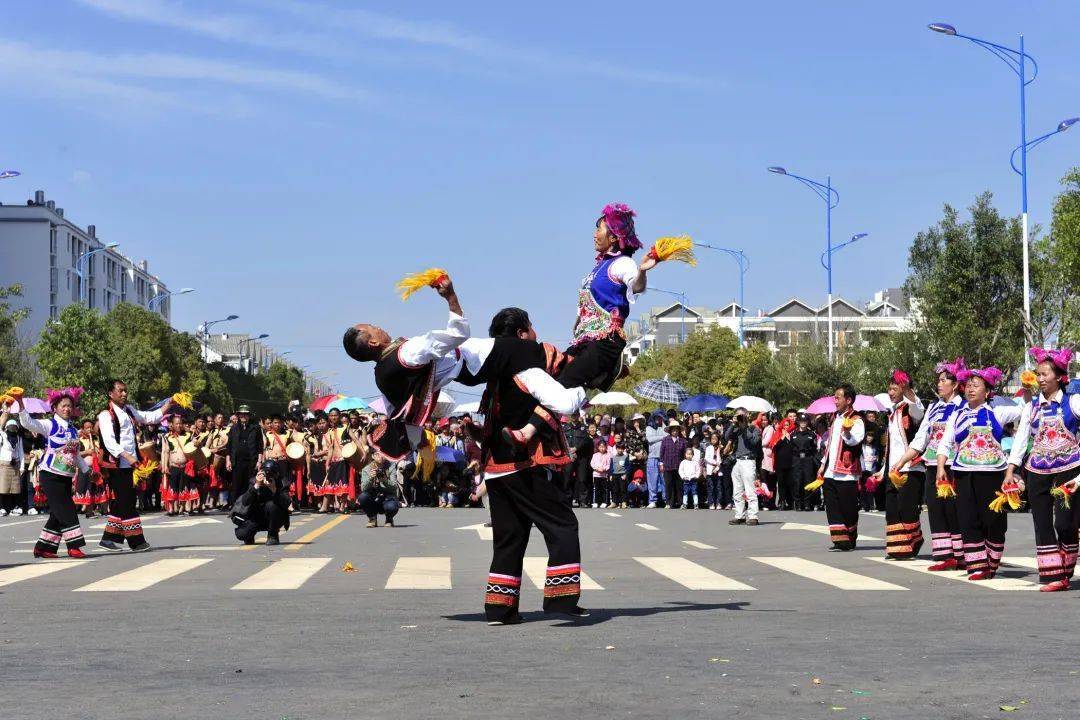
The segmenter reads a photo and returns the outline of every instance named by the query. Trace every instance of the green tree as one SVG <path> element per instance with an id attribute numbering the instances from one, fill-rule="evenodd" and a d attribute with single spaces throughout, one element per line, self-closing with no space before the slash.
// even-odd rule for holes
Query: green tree
<path id="1" fill-rule="evenodd" d="M 89 412 L 105 407 L 105 397 L 104 384 L 110 372 L 112 356 L 108 343 L 110 333 L 105 318 L 100 314 L 77 303 L 64 308 L 57 317 L 47 323 L 33 351 L 38 363 L 43 387 L 82 386 L 86 391 L 81 404 L 84 411 Z"/>
<path id="2" fill-rule="evenodd" d="M 0 380 L 1 390 L 14 384 L 29 389 L 35 385 L 35 367 L 29 355 L 28 349 L 18 335 L 19 324 L 30 314 L 28 308 L 12 308 L 8 300 L 22 296 L 22 286 L 17 284 L 7 287 L 0 287 Z"/>
<path id="3" fill-rule="evenodd" d="M 275 360 L 266 373 L 259 376 L 260 380 L 268 401 L 276 404 L 279 410 L 283 410 L 292 399 L 305 401 L 305 384 L 303 376 L 300 370 L 279 360 Z"/>
<path id="4" fill-rule="evenodd" d="M 1054 203 L 1050 235 L 1033 244 L 1032 277 L 1035 290 L 1033 300 L 1033 334 L 1036 343 L 1080 343 L 1080 296 L 1075 289 L 1080 281 L 1080 167 L 1072 169 L 1062 180 L 1063 190 Z"/>
<path id="5" fill-rule="evenodd" d="M 127 386 L 130 400 L 138 404 L 160 399 L 180 390 L 183 374 L 180 361 L 175 352 L 172 329 L 159 314 L 129 303 L 120 303 L 106 315 L 110 374 L 124 381 Z"/>

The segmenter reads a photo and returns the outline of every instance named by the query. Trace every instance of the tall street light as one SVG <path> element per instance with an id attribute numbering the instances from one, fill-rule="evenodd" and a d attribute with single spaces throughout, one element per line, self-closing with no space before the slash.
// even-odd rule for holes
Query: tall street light
<path id="1" fill-rule="evenodd" d="M 94 249 L 84 253 L 77 258 L 75 271 L 80 280 L 79 297 L 80 304 L 83 302 L 84 298 L 88 298 L 88 290 L 85 275 L 84 266 L 89 258 L 96 254 L 118 247 L 119 242 L 113 242 L 107 244 L 102 247 Z"/>
<path id="2" fill-rule="evenodd" d="M 662 289 L 650 286 L 646 289 L 655 292 L 659 292 L 679 298 L 682 310 L 682 314 L 680 326 L 680 344 L 685 343 L 685 317 L 687 302 L 687 297 L 684 293 Z"/>
<path id="3" fill-rule="evenodd" d="M 827 177 L 826 184 L 788 172 L 785 168 L 778 166 L 772 166 L 767 168 L 769 172 L 790 177 L 800 182 L 809 188 L 825 202 L 826 208 L 826 253 L 829 257 L 829 261 L 826 267 L 827 275 L 828 315 L 828 362 L 833 363 L 834 355 L 833 310 L 831 260 L 831 255 L 833 248 L 831 241 L 831 211 L 839 204 L 839 194 L 831 185 L 831 176 Z"/>
<path id="4" fill-rule="evenodd" d="M 932 23 L 927 27 L 932 31 L 949 36 L 965 39 L 981 47 L 999 58 L 1017 75 L 1019 84 L 1020 124 L 1020 143 L 1009 157 L 1012 168 L 1021 176 L 1022 212 L 1023 274 L 1023 307 L 1026 324 L 1030 325 L 1029 225 L 1028 214 L 1027 171 L 1027 152 L 1036 145 L 1065 130 L 1078 121 L 1080 118 L 1072 118 L 1062 121 L 1056 130 L 1029 142 L 1026 133 L 1026 86 L 1034 82 L 1038 74 L 1038 65 L 1034 58 L 1025 52 L 1023 33 L 1019 37 L 1019 50 L 959 33 L 954 26 L 944 23 Z M 1020 152 L 1020 167 L 1016 167 L 1015 160 L 1016 152 Z M 1031 71 L 1029 78 L 1027 66 L 1030 61 Z"/>
<path id="5" fill-rule="evenodd" d="M 270 334 L 264 333 L 255 337 L 251 337 L 241 341 L 237 345 L 240 363 L 241 367 L 244 368 L 244 355 L 243 348 L 245 344 L 252 343 L 267 338 Z"/>
<path id="6" fill-rule="evenodd" d="M 695 243 L 697 246 L 726 253 L 733 257 L 738 264 L 739 272 L 739 300 L 738 298 L 739 312 L 738 337 L 740 346 L 745 348 L 744 320 L 745 312 L 745 301 L 744 297 L 745 285 L 745 277 L 748 267 L 749 262 L 745 253 L 741 250 L 719 247 L 703 243 Z"/>
<path id="7" fill-rule="evenodd" d="M 212 321 L 204 321 L 202 326 L 203 338 L 203 358 L 204 362 L 208 361 L 209 341 L 209 328 L 216 324 L 224 322 L 233 321 L 239 319 L 238 315 L 233 314 L 224 318 Z"/>
<path id="8" fill-rule="evenodd" d="M 147 309 L 153 311 L 156 305 L 159 305 L 163 300 L 172 296 L 187 294 L 195 291 L 193 288 L 183 288 L 179 290 L 170 292 L 160 293 L 150 299 L 147 305 Z"/>

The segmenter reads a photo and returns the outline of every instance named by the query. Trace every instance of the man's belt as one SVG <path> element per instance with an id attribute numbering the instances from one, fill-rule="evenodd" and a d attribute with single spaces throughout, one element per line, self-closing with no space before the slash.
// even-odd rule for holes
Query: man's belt
<path id="1" fill-rule="evenodd" d="M 738 461 L 749 460 L 754 460 L 757 458 L 756 457 L 752 455 L 750 456 L 736 456 L 736 460 Z"/>

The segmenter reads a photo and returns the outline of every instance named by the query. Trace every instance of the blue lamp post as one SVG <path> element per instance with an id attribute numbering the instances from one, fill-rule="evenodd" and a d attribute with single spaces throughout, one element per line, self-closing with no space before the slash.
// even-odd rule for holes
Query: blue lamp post
<path id="1" fill-rule="evenodd" d="M 239 361 L 242 369 L 246 368 L 244 360 L 244 344 L 253 343 L 266 338 L 269 337 L 270 334 L 264 333 L 255 337 L 251 337 L 238 343 L 238 347 Z"/>
<path id="2" fill-rule="evenodd" d="M 193 292 L 194 288 L 183 288 L 179 290 L 171 292 L 160 293 L 151 298 L 148 302 L 147 309 L 153 311 L 157 305 L 164 300 L 172 296 L 187 294 Z"/>
<path id="3" fill-rule="evenodd" d="M 77 258 L 76 263 L 75 271 L 80 280 L 79 297 L 80 305 L 88 295 L 87 284 L 85 278 L 84 266 L 89 258 L 94 255 L 119 246 L 118 242 L 112 242 L 101 247 L 84 253 Z"/>
<path id="4" fill-rule="evenodd" d="M 988 51 L 1000 59 L 1017 75 L 1019 83 L 1020 115 L 1020 143 L 1010 156 L 1010 164 L 1021 178 L 1022 210 L 1023 274 L 1023 308 L 1026 321 L 1030 323 L 1029 223 L 1028 216 L 1027 177 L 1027 154 L 1028 150 L 1070 127 L 1077 122 L 1080 118 L 1071 118 L 1061 122 L 1056 130 L 1029 142 L 1026 133 L 1026 87 L 1034 81 L 1038 74 L 1038 65 L 1034 58 L 1025 52 L 1023 33 L 1019 38 L 1019 50 L 1015 49 L 959 33 L 954 26 L 944 23 L 931 23 L 927 28 L 939 33 L 968 40 Z M 1020 152 L 1020 167 L 1015 164 L 1015 154 Z M 1030 78 L 1027 69 L 1028 62 L 1031 66 Z"/>
<path id="5" fill-rule="evenodd" d="M 211 321 L 205 321 L 202 325 L 203 349 L 203 361 L 207 363 L 209 355 L 209 328 L 214 325 L 220 323 L 239 319 L 238 315 L 232 314 L 224 318 Z"/>
<path id="6" fill-rule="evenodd" d="M 649 286 L 646 290 L 662 293 L 673 296 L 679 299 L 682 310 L 682 315 L 680 325 L 680 344 L 685 343 L 685 314 L 687 302 L 687 298 L 685 294 L 681 292 L 672 291 Z"/>
<path id="7" fill-rule="evenodd" d="M 739 296 L 738 294 L 739 315 L 738 334 L 740 346 L 745 348 L 744 320 L 745 312 L 745 301 L 744 297 L 745 285 L 745 276 L 749 262 L 745 253 L 741 250 L 719 247 L 703 243 L 694 243 L 698 246 L 717 251 L 726 253 L 733 257 L 738 264 L 739 272 Z"/>

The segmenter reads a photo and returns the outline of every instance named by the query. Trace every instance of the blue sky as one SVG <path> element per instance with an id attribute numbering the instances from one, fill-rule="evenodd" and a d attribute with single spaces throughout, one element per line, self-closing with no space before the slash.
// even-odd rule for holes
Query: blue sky
<path id="1" fill-rule="evenodd" d="M 298 363 L 331 373 L 340 391 L 367 395 L 374 391 L 369 367 L 355 365 L 339 348 L 344 327 L 366 319 L 407 335 L 444 321 L 443 304 L 431 293 L 403 303 L 392 292 L 397 277 L 435 264 L 450 269 L 478 335 L 497 308 L 515 303 L 529 310 L 543 339 L 564 343 L 574 318 L 576 286 L 592 264 L 591 232 L 600 207 L 617 199 L 635 207 L 642 238 L 686 231 L 702 242 L 743 248 L 751 258 L 746 304 L 769 309 L 793 295 L 823 303 L 823 204 L 799 184 L 764 171 L 771 164 L 820 179 L 831 173 L 842 200 L 834 215 L 834 243 L 863 230 L 871 236 L 835 256 L 836 292 L 859 301 L 904 279 L 911 237 L 939 218 L 943 202 L 964 206 L 988 188 L 1005 211 L 1019 212 L 1019 184 L 1007 163 L 1018 136 L 1016 77 L 999 61 L 972 44 L 926 31 L 928 21 L 948 21 L 970 34 L 1013 46 L 1021 30 L 1042 71 L 1029 90 L 1029 129 L 1033 137 L 1080 113 L 1080 76 L 1075 41 L 1080 5 L 1072 0 L 890 3 L 850 2 L 691 3 L 605 2 L 555 4 L 250 0 L 58 0 L 9 6 L 0 35 L 0 69 L 7 98 L 0 164 L 24 173 L 0 185 L 0 201 L 17 203 L 42 188 L 80 225 L 97 224 L 99 236 L 142 258 L 172 286 L 198 289 L 174 301 L 174 324 L 183 330 L 230 313 L 242 316 L 230 329 L 261 333 Z M 702 256 L 699 268 L 661 267 L 649 280 L 658 287 L 685 291 L 694 304 L 722 305 L 736 296 L 735 263 L 717 254 Z M 1045 223 L 1061 176 L 1080 161 L 1079 129 L 1042 146 L 1032 155 L 1029 191 L 1033 221 Z"/>

